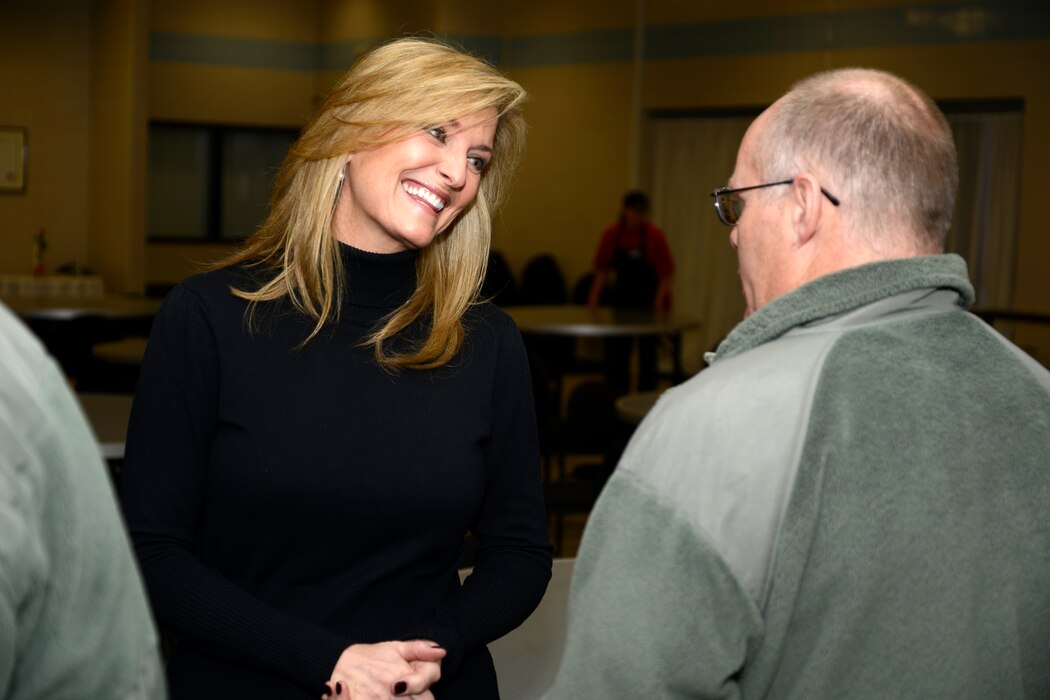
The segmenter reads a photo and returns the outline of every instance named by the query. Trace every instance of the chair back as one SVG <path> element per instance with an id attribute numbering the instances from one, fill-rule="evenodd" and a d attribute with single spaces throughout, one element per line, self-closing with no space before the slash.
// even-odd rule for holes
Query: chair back
<path id="1" fill-rule="evenodd" d="M 541 254 L 532 258 L 526 265 L 523 271 L 519 297 L 519 302 L 523 304 L 564 304 L 569 300 L 565 278 L 555 258 L 549 254 Z"/>
<path id="2" fill-rule="evenodd" d="M 592 270 L 585 273 L 579 277 L 573 287 L 571 300 L 573 304 L 584 305 L 588 303 L 595 274 Z M 599 306 L 611 306 L 611 291 L 610 287 L 607 283 L 599 295 Z"/>
<path id="3" fill-rule="evenodd" d="M 489 299 L 499 306 L 504 307 L 517 303 L 518 291 L 518 285 L 503 255 L 498 251 L 491 251 L 481 292 L 482 298 Z"/>

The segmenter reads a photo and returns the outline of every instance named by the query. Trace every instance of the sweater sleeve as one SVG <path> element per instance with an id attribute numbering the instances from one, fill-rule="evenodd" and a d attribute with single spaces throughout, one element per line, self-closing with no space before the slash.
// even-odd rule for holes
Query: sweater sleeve
<path id="1" fill-rule="evenodd" d="M 220 358 L 208 306 L 197 292 L 181 285 L 172 291 L 154 320 L 130 419 L 124 467 L 121 478 L 121 497 L 126 519 L 157 619 L 164 628 L 209 654 L 258 669 L 280 673 L 319 695 L 346 643 L 333 634 L 266 605 L 202 561 L 196 553 L 197 530 L 207 496 L 209 448 L 218 417 Z M 217 318 L 214 323 L 242 323 L 242 318 Z"/>
<path id="2" fill-rule="evenodd" d="M 444 676 L 455 676 L 464 657 L 516 628 L 529 616 L 542 599 L 551 574 L 552 548 L 547 534 L 545 505 L 543 500 L 536 423 L 528 365 L 521 336 L 508 317 L 497 319 L 499 352 L 492 401 L 491 433 L 485 449 L 488 477 L 481 509 L 471 529 L 479 544 L 473 570 L 464 582 L 460 595 L 421 629 L 419 636 L 437 641 L 449 651 L 442 665 Z"/>
<path id="3" fill-rule="evenodd" d="M 762 635 L 762 620 L 756 607 L 723 560 L 694 526 L 627 472 L 616 471 L 591 514 L 576 563 L 570 597 L 565 651 L 556 681 L 545 697 L 549 700 L 585 697 L 728 699 L 741 698 L 738 676 Z"/>

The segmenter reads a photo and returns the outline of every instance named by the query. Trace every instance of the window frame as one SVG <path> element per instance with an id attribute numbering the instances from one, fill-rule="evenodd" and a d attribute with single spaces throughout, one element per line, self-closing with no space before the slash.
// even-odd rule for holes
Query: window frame
<path id="1" fill-rule="evenodd" d="M 241 242 L 251 235 L 252 230 L 239 237 L 223 236 L 223 181 L 228 166 L 223 157 L 223 148 L 227 140 L 238 135 L 272 135 L 285 137 L 289 147 L 300 135 L 300 127 L 208 123 L 170 120 L 150 120 L 148 127 L 147 170 L 149 178 L 147 185 L 147 224 L 146 239 L 148 243 L 167 243 L 190 244 L 211 243 L 234 244 Z M 195 235 L 177 236 L 155 234 L 154 230 L 151 205 L 153 199 L 152 184 L 155 172 L 151 156 L 156 129 L 186 129 L 199 132 L 206 137 L 205 179 L 204 230 Z M 286 146 L 282 151 L 280 160 L 272 165 L 265 174 L 269 182 L 268 192 L 272 190 L 278 170 L 287 152 Z"/>

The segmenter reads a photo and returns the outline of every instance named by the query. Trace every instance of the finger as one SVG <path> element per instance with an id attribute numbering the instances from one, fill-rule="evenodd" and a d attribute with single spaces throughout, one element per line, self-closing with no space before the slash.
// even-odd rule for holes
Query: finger
<path id="1" fill-rule="evenodd" d="M 414 662 L 414 672 L 401 678 L 391 686 L 391 691 L 394 696 L 400 697 L 417 695 L 424 692 L 441 678 L 440 666 L 435 662 Z"/>
<path id="2" fill-rule="evenodd" d="M 443 658 L 448 653 L 445 649 L 434 643 L 426 640 L 411 640 L 413 641 L 402 642 L 399 652 L 404 660 L 410 662 L 415 660 L 426 661 L 437 661 Z"/>
<path id="3" fill-rule="evenodd" d="M 336 693 L 333 697 L 333 700 L 349 700 L 351 697 L 351 689 L 349 683 L 340 682 L 335 683 Z"/>

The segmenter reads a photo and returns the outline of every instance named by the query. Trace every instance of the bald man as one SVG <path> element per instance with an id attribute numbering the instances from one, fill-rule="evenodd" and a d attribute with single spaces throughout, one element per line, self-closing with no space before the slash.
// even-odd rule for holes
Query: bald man
<path id="1" fill-rule="evenodd" d="M 708 357 L 709 368 L 664 396 L 639 428 L 590 518 L 576 563 L 563 664 L 548 698 L 1044 698 L 1050 690 L 1050 373 L 968 311 L 975 296 L 962 258 L 943 254 L 958 178 L 953 139 L 944 117 L 926 94 L 895 76 L 874 70 L 850 69 L 817 74 L 799 83 L 752 124 L 741 144 L 730 183 L 711 194 L 736 250 L 748 315 Z"/>

